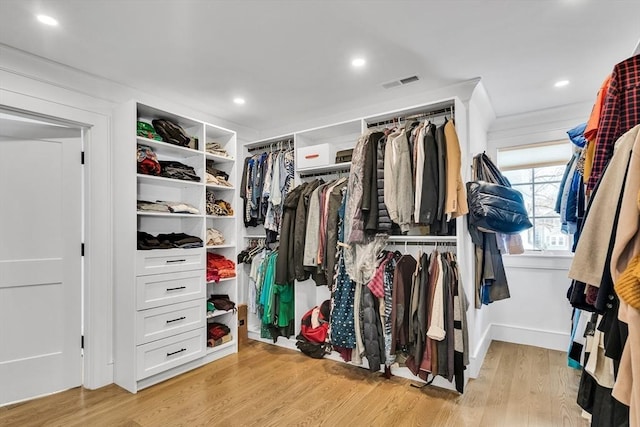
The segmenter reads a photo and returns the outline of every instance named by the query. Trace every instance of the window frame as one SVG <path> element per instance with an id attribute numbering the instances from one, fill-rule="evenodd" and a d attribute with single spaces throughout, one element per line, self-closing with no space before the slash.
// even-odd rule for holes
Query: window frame
<path id="1" fill-rule="evenodd" d="M 565 144 L 571 148 L 571 143 L 568 139 L 554 140 L 535 143 L 500 147 L 496 147 L 496 153 L 497 165 L 501 172 L 522 171 L 527 171 L 528 178 L 526 182 L 511 183 L 514 189 L 518 190 L 519 186 L 530 186 L 531 190 L 531 200 L 532 206 L 530 219 L 533 225 L 531 232 L 533 233 L 533 248 L 525 248 L 525 255 L 544 256 L 574 256 L 571 250 L 572 244 L 572 234 L 561 234 L 564 238 L 565 249 L 548 249 L 540 248 L 540 243 L 536 239 L 536 220 L 553 219 L 558 219 L 560 215 L 551 216 L 549 215 L 537 216 L 536 197 L 536 186 L 543 184 L 562 184 L 562 175 L 556 180 L 546 181 L 540 182 L 535 180 L 535 169 L 554 166 L 564 166 L 565 168 L 571 157 L 563 160 L 522 163 L 522 166 L 513 166 L 501 168 L 499 162 L 499 152 L 516 151 L 521 150 L 543 148 L 548 146 Z"/>

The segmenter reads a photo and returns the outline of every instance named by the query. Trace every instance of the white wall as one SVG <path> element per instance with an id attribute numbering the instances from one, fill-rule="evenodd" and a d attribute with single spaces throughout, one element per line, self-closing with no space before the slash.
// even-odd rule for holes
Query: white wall
<path id="1" fill-rule="evenodd" d="M 566 297 L 570 281 L 567 277 L 571 257 L 504 256 L 505 267 L 511 295 L 510 299 L 493 303 L 488 310 L 491 327 L 491 339 L 566 351 L 568 347 L 571 324 L 571 315 L 572 309 Z"/>
<path id="2" fill-rule="evenodd" d="M 564 351 L 568 348 L 571 323 L 571 307 L 565 296 L 571 281 L 567 278 L 571 257 L 562 257 L 540 254 L 542 255 L 516 255 L 503 257 L 511 295 L 510 299 L 496 302 L 484 308 L 491 339 L 531 345 Z M 497 148 L 523 145 L 554 140 L 567 139 L 566 131 L 587 120 L 592 107 L 591 103 L 584 103 L 500 118 L 495 121 L 490 129 L 487 153 L 495 160 Z"/>

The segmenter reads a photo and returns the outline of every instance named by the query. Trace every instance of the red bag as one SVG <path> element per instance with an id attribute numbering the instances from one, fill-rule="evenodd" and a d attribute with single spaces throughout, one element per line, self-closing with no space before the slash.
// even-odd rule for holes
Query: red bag
<path id="1" fill-rule="evenodd" d="M 319 306 L 314 307 L 304 314 L 301 320 L 301 335 L 305 337 L 309 342 L 320 343 L 324 343 L 327 338 L 329 327 L 329 322 L 330 302 L 328 299 Z"/>

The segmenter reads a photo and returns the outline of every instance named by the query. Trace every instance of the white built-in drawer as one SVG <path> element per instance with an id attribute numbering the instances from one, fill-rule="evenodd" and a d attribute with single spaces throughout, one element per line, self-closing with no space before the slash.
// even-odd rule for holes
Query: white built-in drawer
<path id="1" fill-rule="evenodd" d="M 137 277 L 136 308 L 142 310 L 206 297 L 206 287 L 205 274 L 203 270 L 197 271 L 192 271 L 144 276 Z"/>
<path id="2" fill-rule="evenodd" d="M 334 162 L 334 159 L 330 159 L 330 144 L 326 143 L 304 147 L 299 147 L 296 149 L 297 153 L 296 166 L 299 169 L 309 168 L 313 167 L 326 166 Z"/>
<path id="3" fill-rule="evenodd" d="M 176 249 L 154 250 L 137 250 L 136 273 L 138 276 L 200 269 L 204 269 L 206 265 L 206 254 L 203 248 L 183 249 Z"/>
<path id="4" fill-rule="evenodd" d="M 159 373 L 204 356 L 206 352 L 206 330 L 204 327 L 199 329 L 187 332 L 167 338 L 138 346 L 137 349 L 137 372 L 136 379 L 139 380 Z"/>
<path id="5" fill-rule="evenodd" d="M 136 324 L 137 344 L 143 344 L 160 339 L 205 326 L 206 322 L 206 304 L 203 299 L 195 300 L 136 312 Z"/>

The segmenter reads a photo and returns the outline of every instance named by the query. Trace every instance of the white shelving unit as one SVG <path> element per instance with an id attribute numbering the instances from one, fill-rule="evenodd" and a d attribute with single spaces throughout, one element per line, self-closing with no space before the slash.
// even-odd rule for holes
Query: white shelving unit
<path id="1" fill-rule="evenodd" d="M 115 298 L 116 314 L 114 333 L 114 377 L 116 384 L 134 393 L 143 388 L 237 351 L 237 317 L 234 311 L 217 313 L 215 319 L 231 328 L 232 341 L 213 348 L 207 348 L 207 298 L 214 293 L 228 294 L 233 301 L 237 301 L 237 282 L 235 278 L 215 283 L 206 283 L 207 252 L 221 253 L 231 260 L 235 259 L 237 230 L 235 216 L 219 217 L 206 214 L 206 191 L 214 191 L 233 206 L 236 202 L 236 188 L 207 185 L 205 175 L 208 163 L 229 174 L 232 185 L 236 174 L 236 134 L 232 131 L 136 102 L 131 101 L 118 108 L 115 115 L 115 154 L 116 170 L 114 194 L 115 227 Z M 201 181 L 183 180 L 137 173 L 136 149 L 139 145 L 150 147 L 160 160 L 176 161 L 192 167 Z M 137 120 L 149 121 L 157 118 L 169 119 L 199 141 L 197 147 L 189 148 L 136 136 Z M 198 248 L 137 250 L 137 231 L 153 234 L 183 233 L 203 239 L 204 246 Z M 199 214 L 136 211 L 136 200 L 183 202 L 198 208 Z M 206 246 L 207 228 L 217 228 L 226 238 L 225 244 L 216 246 Z M 205 152 L 206 142 L 216 141 L 229 152 L 230 158 Z"/>
<path id="2" fill-rule="evenodd" d="M 305 148 L 323 145 L 329 149 L 329 163 L 307 167 L 299 163 L 301 156 L 296 153 L 296 184 L 324 175 L 326 180 L 349 174 L 351 163 L 334 163 L 336 151 L 354 148 L 359 137 L 372 126 L 402 117 L 438 112 L 449 115 L 455 111 L 456 126 L 462 151 L 463 180 L 467 181 L 469 177 L 468 171 L 463 168 L 470 163 L 471 145 L 469 141 L 471 131 L 468 119 L 470 112 L 469 100 L 472 94 L 465 94 L 463 99 L 456 96 L 418 105 L 293 133 L 293 135 L 281 136 L 250 143 L 245 146 L 245 156 L 250 147 L 263 146 L 292 137 L 296 151 Z M 398 249 L 404 242 L 406 251 L 409 244 L 414 252 L 422 246 L 429 247 L 439 244 L 456 250 L 468 298 L 473 298 L 474 293 L 472 275 L 472 248 L 463 217 L 456 219 L 456 236 L 433 236 L 417 235 L 421 233 L 420 227 L 411 228 L 409 235 L 389 236 L 389 249 Z M 304 282 L 295 282 L 295 290 L 296 320 L 298 321 L 306 311 L 330 297 L 329 289 L 325 286 L 318 288 L 310 278 Z M 254 315 L 249 314 L 249 338 L 273 344 L 273 341 L 260 338 L 260 320 Z M 419 381 L 407 368 L 396 368 L 392 374 Z M 279 338 L 275 344 L 280 346 L 295 349 L 295 338 L 287 339 Z M 248 286 L 248 269 L 239 269 L 242 287 Z M 453 389 L 453 385 L 442 378 L 436 378 L 434 384 L 446 388 Z M 264 237 L 247 228 L 243 237 L 246 239 Z M 474 317 L 470 314 L 470 335 L 473 329 Z M 334 360 L 342 360 L 334 353 L 326 358 Z M 476 372 L 479 368 L 471 367 L 471 372 Z M 362 367 L 368 367 L 365 359 Z M 247 291 L 243 289 L 245 296 Z"/>

